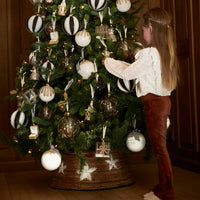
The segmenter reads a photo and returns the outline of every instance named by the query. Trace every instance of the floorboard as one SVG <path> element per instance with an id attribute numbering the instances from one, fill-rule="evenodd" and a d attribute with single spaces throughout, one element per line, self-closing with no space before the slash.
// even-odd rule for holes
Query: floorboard
<path id="1" fill-rule="evenodd" d="M 43 170 L 4 172 L 0 173 L 0 199 L 3 200 L 143 200 L 143 194 L 149 192 L 155 184 L 157 184 L 158 177 L 157 176 L 157 167 L 155 162 L 150 163 L 140 164 L 135 164 L 132 168 L 135 175 L 136 183 L 132 185 L 115 189 L 96 191 L 81 191 L 63 190 L 53 189 L 48 187 L 48 183 L 50 176 L 50 172 Z M 177 167 L 173 166 L 174 179 L 175 191 L 175 200 L 200 200 L 200 174 L 196 173 Z"/>

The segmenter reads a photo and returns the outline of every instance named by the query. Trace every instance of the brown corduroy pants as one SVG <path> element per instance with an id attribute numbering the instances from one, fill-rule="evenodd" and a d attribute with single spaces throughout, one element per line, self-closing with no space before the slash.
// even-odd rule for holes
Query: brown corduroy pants
<path id="1" fill-rule="evenodd" d="M 170 113 L 171 105 L 171 101 L 169 97 L 170 96 L 158 96 L 150 93 L 146 95 L 141 97 L 141 99 L 145 107 L 145 121 L 148 133 L 151 143 L 152 149 L 156 156 L 157 160 L 158 167 L 159 173 L 159 184 L 154 187 L 153 191 L 156 196 L 163 200 L 174 200 L 173 178 L 172 169 L 171 163 L 166 143 L 167 125 L 167 117 Z"/>

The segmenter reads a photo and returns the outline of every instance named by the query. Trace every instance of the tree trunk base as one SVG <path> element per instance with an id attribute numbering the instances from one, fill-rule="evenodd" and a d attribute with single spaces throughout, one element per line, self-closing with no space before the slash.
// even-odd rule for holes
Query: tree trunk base
<path id="1" fill-rule="evenodd" d="M 97 169 L 88 175 L 88 177 L 86 173 L 83 180 L 81 180 L 81 175 L 82 174 L 78 173 L 80 167 L 78 158 L 74 152 L 69 152 L 63 155 L 62 160 L 65 167 L 64 172 L 65 173 L 59 172 L 59 169 L 53 172 L 49 185 L 51 187 L 56 189 L 75 190 L 98 190 L 115 188 L 128 185 L 135 183 L 135 179 L 130 165 L 130 157 L 125 154 L 119 153 L 118 151 L 112 150 L 111 153 L 113 159 L 115 162 L 111 170 L 111 165 L 105 160 L 110 160 L 110 158 L 105 158 L 97 159 L 95 156 L 95 152 L 91 152 L 86 154 L 87 162 L 89 169 L 94 168 Z M 91 178 L 91 180 L 88 179 Z"/>

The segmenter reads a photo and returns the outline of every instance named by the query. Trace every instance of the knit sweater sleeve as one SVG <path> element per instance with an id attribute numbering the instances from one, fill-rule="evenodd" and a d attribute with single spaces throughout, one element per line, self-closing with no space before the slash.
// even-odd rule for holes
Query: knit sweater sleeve
<path id="1" fill-rule="evenodd" d="M 147 73 L 152 66 L 153 62 L 152 53 L 151 54 L 152 49 L 150 48 L 146 48 L 141 50 L 136 54 L 135 58 L 135 62 L 134 62 L 131 64 L 123 61 L 112 59 L 114 58 L 106 58 L 105 61 L 105 66 L 108 72 L 122 79 L 126 80 L 130 80 L 138 78 L 142 76 Z"/>

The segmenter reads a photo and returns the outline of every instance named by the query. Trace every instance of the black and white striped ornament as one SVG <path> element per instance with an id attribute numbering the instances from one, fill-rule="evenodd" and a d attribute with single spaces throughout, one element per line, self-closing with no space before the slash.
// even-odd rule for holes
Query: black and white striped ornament
<path id="1" fill-rule="evenodd" d="M 27 29 L 31 32 L 33 33 L 40 32 L 43 30 L 44 24 L 42 17 L 41 17 L 38 15 L 34 15 L 30 17 L 27 21 Z"/>
<path id="2" fill-rule="evenodd" d="M 91 8 L 97 11 L 98 11 L 102 10 L 105 6 L 107 2 L 107 0 L 88 0 L 88 3 Z"/>
<path id="3" fill-rule="evenodd" d="M 52 63 L 48 60 L 42 65 L 42 71 L 41 69 L 42 73 L 49 71 L 49 74 L 54 68 L 54 64 Z M 47 78 L 46 74 L 43 74 L 42 77 L 45 81 L 47 79 L 46 76 Z"/>
<path id="4" fill-rule="evenodd" d="M 70 35 L 74 35 L 79 31 L 80 27 L 80 23 L 79 21 L 75 16 L 71 15 L 67 17 L 64 22 L 64 29 L 66 33 Z"/>
<path id="5" fill-rule="evenodd" d="M 133 91 L 135 87 L 135 81 L 133 80 L 128 80 L 118 79 L 117 84 L 118 88 L 122 91 L 126 93 L 130 93 L 133 92 Z"/>
<path id="6" fill-rule="evenodd" d="M 25 113 L 19 110 L 19 109 L 15 111 L 14 111 L 11 116 L 10 118 L 10 122 L 13 128 L 19 129 L 21 126 L 26 126 L 28 123 L 28 119 Z"/>

